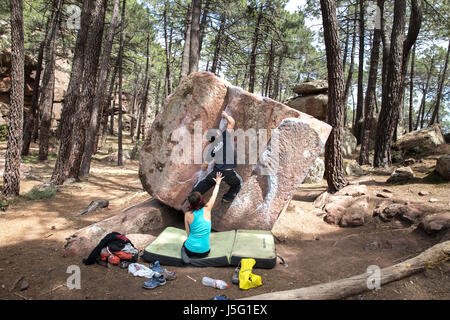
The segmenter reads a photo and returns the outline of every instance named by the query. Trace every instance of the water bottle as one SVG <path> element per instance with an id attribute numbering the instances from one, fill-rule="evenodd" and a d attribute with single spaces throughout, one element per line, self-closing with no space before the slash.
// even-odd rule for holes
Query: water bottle
<path id="1" fill-rule="evenodd" d="M 212 287 L 220 289 L 225 289 L 229 287 L 229 285 L 225 282 L 222 280 L 218 280 L 207 277 L 203 277 L 202 279 L 202 283 L 203 285 Z"/>

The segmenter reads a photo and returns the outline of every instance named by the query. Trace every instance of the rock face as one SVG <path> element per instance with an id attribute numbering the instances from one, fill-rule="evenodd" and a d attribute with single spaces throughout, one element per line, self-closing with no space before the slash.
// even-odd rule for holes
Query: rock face
<path id="1" fill-rule="evenodd" d="M 302 96 L 294 97 L 285 102 L 286 105 L 297 110 L 308 114 L 322 121 L 326 121 L 327 113 L 328 95 L 322 93 L 320 94 L 315 94 L 307 96 Z"/>
<path id="2" fill-rule="evenodd" d="M 125 235 L 130 234 L 147 234 L 153 232 L 162 231 L 165 225 L 164 220 L 171 215 L 181 215 L 177 211 L 162 204 L 156 200 L 151 199 L 142 203 L 124 210 L 120 213 L 109 218 L 93 224 L 79 230 L 74 234 L 68 238 L 65 247 L 64 256 L 84 255 L 88 255 L 103 237 L 109 233 L 115 231 Z"/>
<path id="3" fill-rule="evenodd" d="M 315 80 L 298 84 L 294 86 L 293 90 L 298 96 L 293 97 L 287 100 L 285 104 L 297 110 L 308 114 L 322 121 L 326 121 L 327 115 L 327 111 L 328 97 L 327 92 L 328 88 L 328 84 L 327 80 Z"/>
<path id="4" fill-rule="evenodd" d="M 450 155 L 447 154 L 442 156 L 438 159 L 437 160 L 435 169 L 442 177 L 448 180 L 450 180 Z"/>
<path id="5" fill-rule="evenodd" d="M 344 130 L 343 147 L 343 156 L 349 156 L 353 154 L 357 149 L 357 140 L 355 136 L 347 129 Z"/>
<path id="6" fill-rule="evenodd" d="M 185 78 L 174 93 L 167 98 L 161 111 L 155 119 L 140 153 L 140 162 L 139 175 L 144 188 L 153 196 L 162 202 L 176 209 L 182 209 L 186 198 L 196 183 L 212 170 L 210 167 L 206 173 L 200 170 L 203 159 L 202 154 L 209 143 L 205 135 L 208 130 L 214 128 L 225 129 L 227 122 L 220 117 L 224 110 L 235 119 L 235 137 L 237 137 L 237 149 L 238 165 L 235 171 L 243 178 L 242 189 L 231 205 L 223 204 L 219 199 L 229 188 L 224 182 L 213 210 L 212 224 L 215 230 L 224 230 L 232 228 L 263 229 L 270 229 L 278 216 L 287 205 L 294 191 L 303 180 L 323 147 L 331 130 L 330 126 L 312 117 L 273 100 L 255 95 L 233 86 L 211 73 L 200 72 L 192 74 Z M 276 164 L 277 171 L 267 170 L 271 164 Z M 245 151 L 239 148 L 239 141 L 244 141 Z M 255 144 L 258 151 L 251 153 L 250 149 L 254 150 Z M 257 141 L 250 139 L 257 135 Z M 204 198 L 210 197 L 208 192 Z"/>
<path id="7" fill-rule="evenodd" d="M 421 154 L 434 151 L 437 146 L 441 144 L 446 143 L 439 124 L 435 124 L 435 125 L 416 131 L 411 132 L 406 134 L 399 138 L 395 144 L 396 148 L 400 149 L 404 157 L 417 154 Z"/>
<path id="8" fill-rule="evenodd" d="M 304 179 L 303 183 L 318 183 L 322 181 L 324 176 L 325 168 L 324 162 L 321 158 L 317 158 L 314 163 L 305 179 Z"/>
<path id="9" fill-rule="evenodd" d="M 241 190 L 217 226 L 216 230 L 224 230 L 237 229 L 243 226 L 251 229 L 253 225 L 259 229 L 271 230 L 278 217 L 286 208 L 294 193 L 306 176 L 319 153 L 323 143 L 316 131 L 312 130 L 309 124 L 297 118 L 288 118 L 283 120 L 272 134 L 271 140 L 263 152 L 251 176 L 244 183 Z M 278 139 L 279 150 L 275 151 L 274 141 Z"/>

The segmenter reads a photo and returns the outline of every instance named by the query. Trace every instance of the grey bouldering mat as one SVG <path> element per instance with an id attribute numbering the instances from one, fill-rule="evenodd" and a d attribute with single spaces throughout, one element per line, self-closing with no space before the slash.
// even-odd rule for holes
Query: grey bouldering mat
<path id="1" fill-rule="evenodd" d="M 273 268 L 276 263 L 276 250 L 273 236 L 270 231 L 256 230 L 233 230 L 221 232 L 211 232 L 210 245 L 211 251 L 207 257 L 198 259 L 191 259 L 190 265 L 202 267 L 213 266 L 237 266 L 242 258 L 254 258 L 256 262 L 254 268 Z M 142 256 L 145 261 L 152 262 L 159 260 L 161 265 L 178 266 L 187 265 L 183 261 L 181 255 L 181 249 L 183 244 L 187 237 L 185 230 L 172 227 L 167 227 L 155 240 L 146 247 Z"/>

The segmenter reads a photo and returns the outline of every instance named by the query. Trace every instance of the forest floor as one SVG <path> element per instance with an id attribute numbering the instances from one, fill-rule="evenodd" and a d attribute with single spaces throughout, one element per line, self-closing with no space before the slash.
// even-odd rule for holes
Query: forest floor
<path id="1" fill-rule="evenodd" d="M 29 299 L 35 300 L 42 299 L 209 299 L 220 294 L 226 294 L 230 300 L 270 292 L 299 288 L 332 281 L 364 273 L 371 264 L 383 268 L 411 258 L 440 241 L 440 237 L 432 237 L 394 222 L 384 223 L 377 219 L 372 220 L 364 226 L 355 228 L 341 228 L 327 224 L 320 218 L 311 213 L 314 199 L 327 188 L 325 182 L 317 184 L 303 184 L 296 193 L 288 209 L 275 224 L 273 232 L 277 239 L 277 253 L 287 261 L 287 268 L 278 263 L 274 269 L 254 269 L 253 273 L 262 276 L 262 286 L 245 291 L 230 283 L 234 267 L 209 268 L 181 267 L 168 267 L 176 272 L 177 279 L 153 290 L 145 290 L 141 286 L 145 279 L 134 277 L 118 267 L 105 268 L 99 265 L 84 266 L 81 261 L 82 257 L 63 257 L 63 248 L 66 238 L 81 228 L 111 216 L 150 197 L 142 188 L 138 175 L 138 161 L 129 159 L 121 169 L 114 163 L 106 163 L 100 160 L 108 154 L 104 151 L 96 155 L 92 164 L 91 173 L 78 182 L 65 186 L 52 198 L 36 200 L 27 200 L 21 197 L 0 214 L 0 300 Z M 434 167 L 438 153 L 412 166 L 417 178 L 409 184 L 391 186 L 384 183 L 394 169 L 378 170 L 361 177 L 349 177 L 350 181 L 368 185 L 371 209 L 380 201 L 376 194 L 386 188 L 392 191 L 393 198 L 402 201 L 423 201 L 439 210 L 446 210 L 450 205 L 450 186 L 448 182 L 432 180 L 425 178 Z M 378 290 L 365 293 L 348 299 L 450 299 L 450 261 L 433 269 L 383 286 Z M 55 161 L 54 153 L 47 162 L 37 162 L 37 145 L 32 145 L 32 155 L 24 158 L 25 164 L 30 167 L 30 173 L 43 181 L 49 181 Z M 103 198 L 110 200 L 109 207 L 83 216 L 74 216 L 93 200 Z M 68 289 L 65 284 L 71 273 L 67 273 L 67 268 L 72 265 L 80 266 L 81 273 L 81 289 Z M 205 287 L 200 283 L 203 276 L 225 280 L 231 287 L 223 291 Z M 24 179 L 21 184 L 21 196 L 27 192 L 40 181 Z M 18 279 L 22 278 L 30 284 L 27 289 L 20 291 L 20 286 L 12 288 Z M 429 190 L 430 195 L 423 197 L 418 196 L 419 191 Z M 0 158 L 4 158 L 6 143 L 2 142 Z M 108 146 L 114 146 L 118 138 L 109 138 Z M 124 148 L 131 151 L 133 145 L 127 139 Z M 183 229 L 182 216 L 174 225 Z M 438 200 L 433 203 L 427 202 L 431 197 Z"/>

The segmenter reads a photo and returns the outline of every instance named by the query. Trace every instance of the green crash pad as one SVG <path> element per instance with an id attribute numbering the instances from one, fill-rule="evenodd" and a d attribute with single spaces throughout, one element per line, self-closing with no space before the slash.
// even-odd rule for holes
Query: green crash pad
<path id="1" fill-rule="evenodd" d="M 256 230 L 240 230 L 235 230 L 220 232 L 212 232 L 210 242 L 211 251 L 207 257 L 199 259 L 191 259 L 190 265 L 202 267 L 211 266 L 237 266 L 242 258 L 254 258 L 256 262 L 254 268 L 273 268 L 276 263 L 276 250 L 273 236 L 270 231 Z M 181 249 L 183 244 L 187 237 L 185 230 L 172 227 L 167 227 L 144 251 L 142 258 L 149 263 L 158 260 L 162 265 L 179 266 L 185 265 L 181 257 Z"/>

